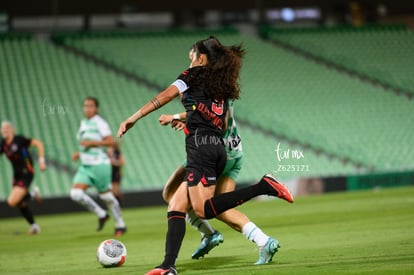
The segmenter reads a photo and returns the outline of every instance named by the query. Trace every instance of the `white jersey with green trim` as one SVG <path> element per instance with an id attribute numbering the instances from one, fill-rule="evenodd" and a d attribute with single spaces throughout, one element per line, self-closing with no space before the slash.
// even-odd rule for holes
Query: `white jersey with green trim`
<path id="1" fill-rule="evenodd" d="M 229 116 L 227 124 L 227 128 L 225 132 L 224 131 L 223 139 L 225 146 L 227 154 L 227 159 L 232 159 L 240 157 L 243 153 L 242 148 L 242 144 L 240 135 L 238 133 L 237 125 L 234 116 L 234 100 L 229 100 L 229 106 L 228 113 L 229 111 Z"/>
<path id="2" fill-rule="evenodd" d="M 92 147 L 86 148 L 80 145 L 81 140 L 85 140 L 102 141 L 106 137 L 112 135 L 109 125 L 100 115 L 96 115 L 89 119 L 85 118 L 81 120 L 80 128 L 77 134 L 77 138 L 79 142 L 80 162 L 81 160 L 82 165 L 90 165 L 109 164 L 110 160 L 105 150 L 105 147 Z"/>

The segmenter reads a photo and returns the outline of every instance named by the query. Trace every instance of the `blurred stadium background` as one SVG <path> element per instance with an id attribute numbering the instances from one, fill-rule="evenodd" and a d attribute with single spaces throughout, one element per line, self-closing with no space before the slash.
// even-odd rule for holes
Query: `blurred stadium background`
<path id="1" fill-rule="evenodd" d="M 245 154 L 244 165 L 239 178 L 240 184 L 251 184 L 265 173 L 272 172 L 288 185 L 297 196 L 332 191 L 410 185 L 414 184 L 414 39 L 414 7 L 409 1 L 322 1 L 236 1 L 209 1 L 201 3 L 192 1 L 97 1 L 39 0 L 33 5 L 21 0 L 1 2 L 0 7 L 0 119 L 12 120 L 18 133 L 43 140 L 46 149 L 48 170 L 43 173 L 37 172 L 34 182 L 50 202 L 40 212 L 76 210 L 75 204 L 67 201 L 76 165 L 69 158 L 76 149 L 76 134 L 82 114 L 82 99 L 89 94 L 98 97 L 101 103 L 100 112 L 109 122 L 115 135 L 121 121 L 171 83 L 188 64 L 187 50 L 196 41 L 215 34 L 224 44 L 243 43 L 247 53 L 242 72 L 242 98 L 236 105 L 236 118 L 239 125 Z M 170 174 L 185 158 L 183 134 L 158 125 L 157 119 L 161 113 L 176 113 L 183 109 L 179 101 L 175 101 L 147 117 L 122 139 L 121 145 L 126 161 L 121 188 L 126 195 L 126 207 L 162 203 L 160 191 Z M 9 216 L 5 201 L 11 189 L 12 170 L 6 158 L 0 158 L 0 216 Z M 66 207 L 57 207 L 66 201 Z"/>

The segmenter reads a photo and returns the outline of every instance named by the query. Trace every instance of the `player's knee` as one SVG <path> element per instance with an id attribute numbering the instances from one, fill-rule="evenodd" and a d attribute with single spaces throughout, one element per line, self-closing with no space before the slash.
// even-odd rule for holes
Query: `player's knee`
<path id="1" fill-rule="evenodd" d="M 162 192 L 162 196 L 163 200 L 167 203 L 169 203 L 169 202 L 171 198 L 171 196 L 166 188 L 164 188 Z"/>
<path id="2" fill-rule="evenodd" d="M 195 207 L 193 206 L 194 211 L 197 217 L 202 218 L 200 219 L 205 219 L 205 216 L 204 207 L 196 206 Z"/>
<path id="3" fill-rule="evenodd" d="M 107 193 L 103 193 L 99 194 L 100 199 L 102 200 L 106 203 L 116 203 L 117 201 L 115 197 L 112 192 L 105 192 Z"/>
<path id="4" fill-rule="evenodd" d="M 18 201 L 14 200 L 9 198 L 7 201 L 8 206 L 12 208 L 16 208 L 18 205 Z"/>
<path id="5" fill-rule="evenodd" d="M 74 201 L 80 201 L 84 193 L 84 191 L 82 189 L 78 188 L 72 188 L 70 192 L 70 198 Z"/>

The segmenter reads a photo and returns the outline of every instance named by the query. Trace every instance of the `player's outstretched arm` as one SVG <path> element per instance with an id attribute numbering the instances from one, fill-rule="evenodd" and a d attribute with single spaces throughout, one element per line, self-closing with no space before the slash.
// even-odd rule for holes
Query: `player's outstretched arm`
<path id="1" fill-rule="evenodd" d="M 117 135 L 120 139 L 129 129 L 133 127 L 138 120 L 166 104 L 176 97 L 179 93 L 178 87 L 172 85 L 160 93 L 150 101 L 143 106 L 136 112 L 131 116 L 121 123 L 117 133 Z"/>
<path id="2" fill-rule="evenodd" d="M 30 145 L 32 148 L 32 146 L 37 148 L 38 155 L 39 161 L 39 167 L 42 171 L 46 170 L 47 166 L 46 168 L 45 153 L 43 144 L 40 140 L 32 138 L 31 141 Z"/>

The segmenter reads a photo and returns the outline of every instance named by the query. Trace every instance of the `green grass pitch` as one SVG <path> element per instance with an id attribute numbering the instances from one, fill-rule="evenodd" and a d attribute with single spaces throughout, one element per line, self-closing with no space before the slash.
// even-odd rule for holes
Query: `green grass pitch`
<path id="1" fill-rule="evenodd" d="M 270 264 L 261 266 L 252 265 L 257 259 L 257 248 L 239 233 L 232 230 L 218 221 L 212 219 L 212 224 L 224 234 L 224 243 L 212 250 L 206 257 L 199 260 L 191 260 L 191 253 L 199 245 L 200 234 L 189 226 L 177 262 L 178 274 L 414 274 L 414 187 L 405 187 L 343 193 L 336 193 L 298 198 L 293 205 L 277 199 L 251 201 L 238 208 L 244 212 L 268 234 L 278 239 L 281 244 L 281 248 Z M 56 215 L 47 215 L 37 216 L 37 222 L 42 226 L 42 233 L 35 236 L 25 235 L 28 227 L 22 218 L 0 219 L 0 274 L 143 274 L 160 263 L 163 257 L 166 227 L 166 206 L 128 209 L 124 210 L 124 217 L 128 226 L 128 234 L 119 238 L 126 246 L 128 253 L 125 264 L 118 268 L 102 268 L 95 259 L 96 248 L 101 241 L 113 237 L 113 220 L 109 221 L 103 231 L 95 232 L 97 220 L 93 214 L 87 212 Z"/>

